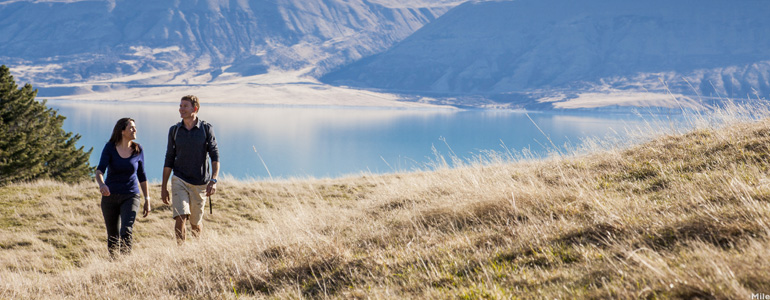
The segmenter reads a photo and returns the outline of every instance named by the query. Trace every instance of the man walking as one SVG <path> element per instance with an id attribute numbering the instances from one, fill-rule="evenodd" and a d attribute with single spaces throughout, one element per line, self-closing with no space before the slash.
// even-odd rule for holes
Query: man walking
<path id="1" fill-rule="evenodd" d="M 190 222 L 193 236 L 197 237 L 201 235 L 203 215 L 205 204 L 205 196 L 210 196 L 216 192 L 219 167 L 219 153 L 212 125 L 197 118 L 200 105 L 197 97 L 193 95 L 183 96 L 180 102 L 179 111 L 182 121 L 170 127 L 168 135 L 168 141 L 163 172 L 161 191 L 161 199 L 165 204 L 169 205 L 169 193 L 167 183 L 173 171 L 173 177 L 171 181 L 171 201 L 177 241 L 180 245 L 185 242 L 186 236 L 186 222 Z M 211 171 L 207 162 L 209 156 L 211 160 Z"/>

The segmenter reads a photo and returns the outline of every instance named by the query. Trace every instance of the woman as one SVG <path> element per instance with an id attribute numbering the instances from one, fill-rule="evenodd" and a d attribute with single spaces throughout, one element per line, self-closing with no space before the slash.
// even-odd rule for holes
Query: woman
<path id="1" fill-rule="evenodd" d="M 110 138 L 103 150 L 96 172 L 96 178 L 101 195 L 101 207 L 105 221 L 108 237 L 108 249 L 111 257 L 115 258 L 118 252 L 124 254 L 129 254 L 131 250 L 133 225 L 140 205 L 141 198 L 139 187 L 144 197 L 143 216 L 147 217 L 151 209 L 144 166 L 144 158 L 141 146 L 135 142 L 136 136 L 136 128 L 134 120 L 129 118 L 123 118 L 117 121 Z M 109 169 L 106 180 L 103 180 L 103 175 Z"/>

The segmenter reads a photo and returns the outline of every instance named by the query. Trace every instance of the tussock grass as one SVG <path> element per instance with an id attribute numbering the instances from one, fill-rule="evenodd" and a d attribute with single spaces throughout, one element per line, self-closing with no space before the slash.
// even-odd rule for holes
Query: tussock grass
<path id="1" fill-rule="evenodd" d="M 218 298 L 457 298 L 461 299 L 534 298 L 647 298 L 750 299 L 752 294 L 770 293 L 770 240 L 770 161 L 770 123 L 757 108 L 731 107 L 708 114 L 693 117 L 691 130 L 659 134 L 630 146 L 618 146 L 617 141 L 590 141 L 575 155 L 511 162 L 512 153 L 491 153 L 472 162 L 438 157 L 432 171 L 323 180 L 298 180 L 255 182 L 223 181 L 215 198 L 215 214 L 206 216 L 204 236 L 179 247 L 174 242 L 169 209 L 156 201 L 152 216 L 137 222 L 134 254 L 112 262 L 108 259 L 97 190 L 93 183 L 70 185 L 47 181 L 0 187 L 0 298 Z M 154 196 L 160 194 L 157 186 L 151 187 Z"/>

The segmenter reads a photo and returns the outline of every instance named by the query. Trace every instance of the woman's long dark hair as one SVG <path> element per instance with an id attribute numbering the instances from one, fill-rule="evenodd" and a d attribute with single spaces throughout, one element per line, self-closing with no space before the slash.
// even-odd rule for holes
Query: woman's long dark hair
<path id="1" fill-rule="evenodd" d="M 117 121 L 110 137 L 109 142 L 117 146 L 117 144 L 121 141 L 122 137 L 122 131 L 126 129 L 132 121 L 135 122 L 132 118 L 122 118 Z M 133 141 L 132 146 L 132 153 L 137 154 L 141 152 L 141 148 L 139 144 Z"/>

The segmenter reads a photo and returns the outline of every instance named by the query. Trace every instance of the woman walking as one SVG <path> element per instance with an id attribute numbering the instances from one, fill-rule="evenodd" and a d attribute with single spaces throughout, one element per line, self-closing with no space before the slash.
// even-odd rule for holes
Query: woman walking
<path id="1" fill-rule="evenodd" d="M 111 258 L 116 258 L 117 253 L 126 254 L 131 253 L 132 243 L 133 227 L 141 200 L 140 189 L 144 196 L 143 217 L 147 216 L 151 210 L 144 164 L 144 157 L 141 146 L 135 142 L 137 129 L 134 120 L 129 118 L 122 118 L 116 123 L 109 141 L 104 147 L 96 172 L 96 178 L 101 195 L 101 207 L 104 218 L 108 236 L 107 244 Z M 107 172 L 106 180 L 102 177 Z"/>

